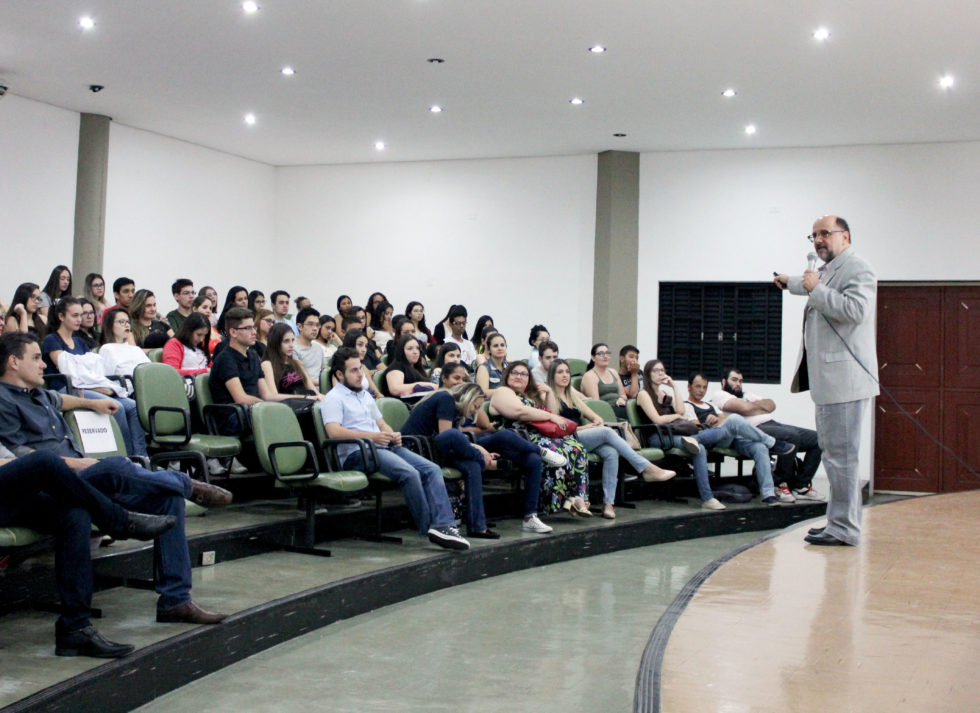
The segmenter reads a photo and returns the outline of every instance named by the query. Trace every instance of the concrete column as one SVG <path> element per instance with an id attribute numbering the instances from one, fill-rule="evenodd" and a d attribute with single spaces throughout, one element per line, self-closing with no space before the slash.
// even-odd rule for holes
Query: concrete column
<path id="1" fill-rule="evenodd" d="M 85 275 L 91 272 L 103 273 L 105 217 L 107 182 L 110 117 L 83 113 L 80 121 L 74 230 L 73 261 L 74 290 L 81 295 Z M 107 284 L 107 296 L 112 297 Z"/>
<path id="2" fill-rule="evenodd" d="M 606 342 L 614 352 L 626 343 L 636 344 L 637 327 L 639 163 L 639 153 L 615 151 L 605 151 L 598 155 L 595 248 L 594 253 L 593 342 Z"/>

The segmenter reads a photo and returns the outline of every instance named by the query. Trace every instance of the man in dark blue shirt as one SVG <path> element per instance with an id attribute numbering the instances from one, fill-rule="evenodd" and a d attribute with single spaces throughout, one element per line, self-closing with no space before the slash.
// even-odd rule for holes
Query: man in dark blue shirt
<path id="1" fill-rule="evenodd" d="M 191 565 L 184 528 L 184 497 L 214 507 L 230 503 L 230 493 L 214 486 L 190 479 L 186 474 L 170 470 L 150 472 L 123 458 L 109 458 L 98 461 L 85 457 L 71 436 L 60 411 L 81 408 L 110 413 L 119 407 L 112 400 L 94 400 L 56 394 L 42 388 L 44 365 L 36 338 L 23 332 L 0 335 L 0 442 L 18 456 L 38 450 L 49 450 L 58 454 L 83 479 L 122 506 L 135 511 L 174 516 L 177 525 L 157 539 L 156 544 L 160 570 L 156 588 L 158 593 L 157 620 L 163 622 L 217 623 L 226 616 L 202 610 L 191 599 Z"/>

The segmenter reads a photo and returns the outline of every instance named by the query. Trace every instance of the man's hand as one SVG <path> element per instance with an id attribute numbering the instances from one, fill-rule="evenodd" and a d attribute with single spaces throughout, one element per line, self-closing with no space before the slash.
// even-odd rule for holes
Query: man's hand
<path id="1" fill-rule="evenodd" d="M 385 447 L 393 442 L 395 434 L 381 431 L 372 433 L 369 435 L 370 439 L 380 446 Z"/>
<path id="2" fill-rule="evenodd" d="M 63 457 L 63 459 L 72 471 L 80 471 L 91 466 L 96 464 L 98 461 L 93 458 L 83 458 Z"/>
<path id="3" fill-rule="evenodd" d="M 789 276 L 785 274 L 775 274 L 773 280 L 774 284 L 782 290 L 786 290 L 788 286 Z"/>
<path id="4" fill-rule="evenodd" d="M 100 413 L 110 415 L 114 414 L 118 411 L 120 407 L 118 402 L 111 398 L 105 399 L 87 399 L 86 404 L 90 410 Z"/>
<path id="5" fill-rule="evenodd" d="M 819 282 L 819 273 L 813 270 L 806 270 L 803 274 L 803 286 L 808 292 L 812 292 Z"/>
<path id="6" fill-rule="evenodd" d="M 705 422 L 708 426 L 713 427 L 720 423 L 719 417 L 715 414 L 709 414 L 706 419 Z"/>

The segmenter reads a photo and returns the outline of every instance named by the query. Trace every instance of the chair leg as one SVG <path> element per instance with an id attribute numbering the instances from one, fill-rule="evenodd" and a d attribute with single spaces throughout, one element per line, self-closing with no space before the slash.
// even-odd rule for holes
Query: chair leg
<path id="1" fill-rule="evenodd" d="M 316 498 L 307 496 L 300 496 L 305 502 L 306 519 L 304 529 L 304 542 L 302 546 L 290 545 L 284 547 L 284 550 L 290 552 L 320 556 L 331 557 L 331 551 L 324 549 L 319 549 L 315 547 L 315 534 Z"/>
<path id="2" fill-rule="evenodd" d="M 382 511 L 382 492 L 380 489 L 375 492 L 375 526 L 374 533 L 356 535 L 360 539 L 377 542 L 389 542 L 399 544 L 403 542 L 402 538 L 395 536 L 382 534 L 382 527 L 383 522 Z"/>

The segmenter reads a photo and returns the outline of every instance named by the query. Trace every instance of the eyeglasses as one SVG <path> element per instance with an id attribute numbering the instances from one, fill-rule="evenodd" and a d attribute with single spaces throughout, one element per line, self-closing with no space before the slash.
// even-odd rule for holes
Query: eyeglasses
<path id="1" fill-rule="evenodd" d="M 595 352 L 594 356 L 608 356 L 612 353 L 611 352 L 607 350 L 600 350 Z"/>
<path id="2" fill-rule="evenodd" d="M 128 326 L 132 325 L 130 320 L 116 319 L 114 323 L 114 324 L 119 325 L 123 325 Z M 84 317 L 85 313 L 83 313 Z"/>
<path id="3" fill-rule="evenodd" d="M 456 320 L 452 322 L 452 325 L 457 326 L 464 326 L 468 323 L 467 322 L 466 320 L 459 321 L 461 320 Z"/>
<path id="4" fill-rule="evenodd" d="M 103 287 L 105 286 L 104 283 L 97 282 L 93 282 L 90 286 L 94 288 L 99 287 Z"/>
<path id="5" fill-rule="evenodd" d="M 231 329 L 235 329 L 239 331 L 253 331 L 257 328 L 256 327 L 253 323 L 253 325 L 235 327 L 229 328 Z"/>
<path id="6" fill-rule="evenodd" d="M 316 328 L 320 326 L 318 320 L 316 321 L 310 321 L 304 322 L 301 326 L 308 328 Z"/>
<path id="7" fill-rule="evenodd" d="M 182 296 L 196 296 L 197 292 L 194 290 L 182 290 L 179 294 Z"/>
<path id="8" fill-rule="evenodd" d="M 524 371 L 518 372 L 514 371 L 516 372 L 511 372 L 510 376 L 513 377 L 527 379 L 525 378 L 529 378 L 529 373 Z"/>
<path id="9" fill-rule="evenodd" d="M 847 232 L 842 229 L 830 230 L 822 229 L 806 236 L 807 239 L 812 243 L 819 237 L 824 239 L 828 238 L 831 234 L 838 233 Z"/>

